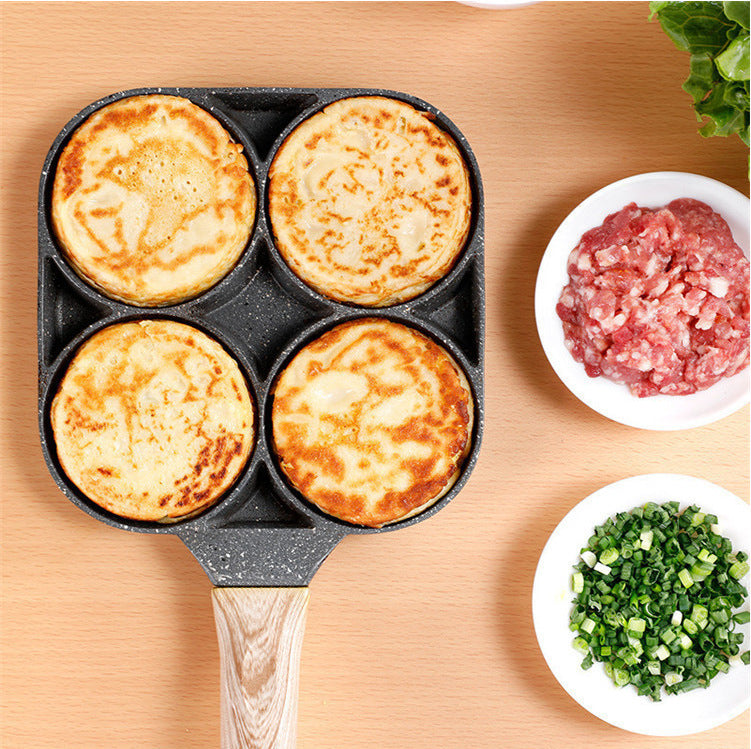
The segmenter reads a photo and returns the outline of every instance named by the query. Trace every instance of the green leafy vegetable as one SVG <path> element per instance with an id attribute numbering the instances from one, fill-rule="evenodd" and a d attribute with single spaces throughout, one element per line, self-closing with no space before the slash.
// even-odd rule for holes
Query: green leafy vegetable
<path id="1" fill-rule="evenodd" d="M 742 25 L 744 29 L 749 29 L 749 5 L 748 0 L 741 0 L 743 1 L 731 2 L 722 2 L 726 17 Z"/>
<path id="2" fill-rule="evenodd" d="M 677 48 L 690 52 L 689 75 L 683 86 L 684 90 L 692 96 L 698 121 L 703 123 L 699 130 L 702 136 L 728 136 L 736 132 L 745 144 L 749 145 L 749 7 L 749 2 L 650 2 L 650 20 L 656 16 L 666 34 L 674 43 Z"/>
<path id="3" fill-rule="evenodd" d="M 659 702 L 663 688 L 669 695 L 707 686 L 718 673 L 727 673 L 733 660 L 748 664 L 748 650 L 741 652 L 744 635 L 735 627 L 749 622 L 749 610 L 737 611 L 744 603 L 749 593 L 740 580 L 750 571 L 745 551 L 734 552 L 730 541 L 719 533 L 716 516 L 704 514 L 695 504 L 680 512 L 678 501 L 660 505 L 650 502 L 629 512 L 619 513 L 595 528 L 572 574 L 572 586 L 575 596 L 570 616 L 570 629 L 576 634 L 572 645 L 584 656 L 581 666 L 585 670 L 602 661 L 605 672 L 617 686 L 633 685 L 639 693 Z"/>
<path id="4" fill-rule="evenodd" d="M 721 53 L 716 56 L 715 63 L 723 78 L 732 81 L 749 81 L 749 34 L 747 31 L 741 33 L 727 45 Z"/>

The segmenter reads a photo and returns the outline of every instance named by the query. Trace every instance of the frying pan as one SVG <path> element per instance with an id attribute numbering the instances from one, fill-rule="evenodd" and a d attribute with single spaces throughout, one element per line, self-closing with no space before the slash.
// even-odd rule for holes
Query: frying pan
<path id="1" fill-rule="evenodd" d="M 414 96 L 380 89 L 200 88 L 145 88 L 112 94 L 84 108 L 60 131 L 47 156 L 40 181 L 38 215 L 39 276 L 38 296 L 39 419 L 42 448 L 50 472 L 65 495 L 82 510 L 112 527 L 137 532 L 178 535 L 202 566 L 214 585 L 212 596 L 221 660 L 221 744 L 224 749 L 255 747 L 291 748 L 295 745 L 299 663 L 308 598 L 308 583 L 322 562 L 345 535 L 391 531 L 417 523 L 437 513 L 463 488 L 477 460 L 484 423 L 483 377 L 484 331 L 484 233 L 483 194 L 478 165 L 464 136 L 442 112 Z M 72 132 L 95 110 L 122 97 L 152 93 L 175 94 L 189 99 L 218 118 L 244 148 L 257 189 L 258 204 L 256 224 L 250 242 L 236 268 L 215 287 L 194 300 L 155 311 L 137 308 L 106 298 L 82 281 L 65 262 L 51 230 L 49 205 L 56 162 Z M 462 256 L 448 275 L 416 300 L 381 310 L 355 308 L 323 298 L 301 283 L 281 259 L 274 245 L 266 208 L 267 172 L 277 147 L 298 123 L 336 99 L 362 95 L 380 95 L 400 99 L 430 113 L 436 123 L 454 137 L 469 169 L 473 200 L 471 230 Z M 411 518 L 377 529 L 353 525 L 325 515 L 288 485 L 271 448 L 271 391 L 276 377 L 301 347 L 338 323 L 373 314 L 420 330 L 447 349 L 464 371 L 473 393 L 475 412 L 471 449 L 455 486 L 431 507 Z M 202 514 L 169 524 L 128 520 L 109 513 L 85 497 L 68 478 L 58 462 L 49 417 L 50 405 L 59 383 L 76 350 L 92 333 L 114 323 L 147 318 L 169 318 L 195 326 L 218 340 L 238 360 L 256 404 L 258 439 L 244 471 L 222 499 Z"/>

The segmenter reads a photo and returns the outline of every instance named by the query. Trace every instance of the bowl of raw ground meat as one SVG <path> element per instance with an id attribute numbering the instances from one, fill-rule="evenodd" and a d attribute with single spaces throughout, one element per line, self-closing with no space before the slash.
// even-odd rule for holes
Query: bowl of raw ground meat
<path id="1" fill-rule="evenodd" d="M 650 430 L 681 430 L 705 425 L 734 413 L 749 402 L 749 198 L 729 186 L 701 175 L 675 172 L 656 172 L 633 176 L 608 185 L 587 198 L 569 214 L 551 238 L 540 265 L 535 292 L 535 313 L 539 336 L 548 361 L 567 388 L 590 408 L 619 423 Z"/>

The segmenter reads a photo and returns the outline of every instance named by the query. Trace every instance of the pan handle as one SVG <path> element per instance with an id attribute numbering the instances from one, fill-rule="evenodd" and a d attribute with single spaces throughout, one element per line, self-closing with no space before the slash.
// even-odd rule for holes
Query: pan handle
<path id="1" fill-rule="evenodd" d="M 295 749 L 296 730 L 300 655 L 307 611 L 308 587 L 282 588 L 267 588 L 215 587 L 212 596 L 220 653 L 221 685 L 221 749 Z"/>

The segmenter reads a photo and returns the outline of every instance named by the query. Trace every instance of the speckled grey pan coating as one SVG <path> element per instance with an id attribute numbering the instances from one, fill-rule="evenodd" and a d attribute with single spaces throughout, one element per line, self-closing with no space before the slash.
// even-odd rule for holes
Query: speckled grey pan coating
<path id="1" fill-rule="evenodd" d="M 477 460 L 484 423 L 483 375 L 485 326 L 483 193 L 478 165 L 464 136 L 444 114 L 425 102 L 404 93 L 373 89 L 203 88 L 146 88 L 115 93 L 87 106 L 64 127 L 48 152 L 40 182 L 38 214 L 39 279 L 38 290 L 39 420 L 43 451 L 49 470 L 65 495 L 80 508 L 113 527 L 140 532 L 177 534 L 188 547 L 217 586 L 304 586 L 340 539 L 349 533 L 370 533 L 403 528 L 435 514 L 461 490 Z M 57 158 L 74 130 L 94 111 L 120 98 L 151 93 L 173 94 L 187 98 L 216 116 L 244 147 L 257 189 L 258 209 L 253 235 L 236 268 L 217 285 L 197 298 L 181 304 L 155 309 L 139 308 L 108 299 L 80 279 L 63 258 L 50 226 L 50 200 Z M 307 287 L 288 269 L 275 248 L 267 212 L 267 172 L 277 148 L 297 124 L 336 99 L 364 95 L 381 95 L 400 99 L 433 114 L 436 123 L 453 136 L 469 167 L 474 209 L 466 248 L 452 272 L 419 298 L 385 309 L 358 308 L 328 300 Z M 381 529 L 358 527 L 325 515 L 288 486 L 278 466 L 271 445 L 271 387 L 277 374 L 297 350 L 324 331 L 346 320 L 376 315 L 409 325 L 438 340 L 464 368 L 475 398 L 475 419 L 472 448 L 457 484 L 433 506 L 417 516 Z M 48 411 L 58 384 L 77 347 L 94 332 L 110 324 L 145 317 L 166 317 L 191 324 L 214 336 L 236 357 L 247 378 L 257 407 L 257 442 L 245 470 L 222 500 L 202 514 L 172 524 L 132 521 L 113 515 L 86 498 L 69 480 L 58 464 Z"/>

